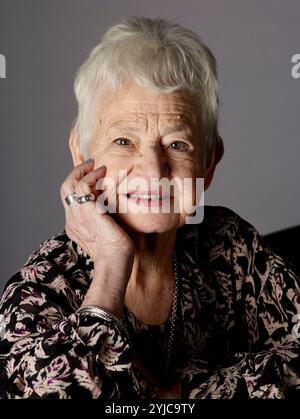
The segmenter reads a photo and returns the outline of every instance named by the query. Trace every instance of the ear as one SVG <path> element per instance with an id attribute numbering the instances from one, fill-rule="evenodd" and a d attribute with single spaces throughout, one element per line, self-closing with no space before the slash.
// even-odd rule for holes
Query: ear
<path id="1" fill-rule="evenodd" d="M 217 140 L 213 150 L 212 151 L 210 155 L 209 161 L 207 163 L 205 172 L 204 185 L 204 190 L 206 191 L 209 187 L 212 181 L 217 164 L 219 163 L 222 158 L 224 154 L 224 146 L 223 139 L 219 136 L 217 136 Z"/>
<path id="2" fill-rule="evenodd" d="M 78 131 L 76 125 L 72 128 L 70 135 L 69 142 L 69 146 L 71 153 L 74 166 L 74 167 L 82 163 L 83 163 L 84 159 L 82 154 L 79 149 L 78 144 L 78 140 L 77 142 L 78 136 Z"/>

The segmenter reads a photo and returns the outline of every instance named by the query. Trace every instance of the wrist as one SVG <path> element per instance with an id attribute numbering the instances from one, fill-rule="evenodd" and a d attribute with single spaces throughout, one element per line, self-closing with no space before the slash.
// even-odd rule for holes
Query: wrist
<path id="1" fill-rule="evenodd" d="M 99 265 L 95 266 L 94 271 L 93 279 L 83 301 L 82 306 L 92 305 L 99 306 L 115 315 L 116 317 L 121 318 L 122 316 L 124 302 L 128 279 L 121 269 L 115 267 L 116 264 L 106 265 L 104 267 L 102 263 L 101 270 Z"/>
<path id="2" fill-rule="evenodd" d="M 109 312 L 119 319 L 120 320 L 121 320 L 123 311 L 123 307 L 124 303 L 120 300 L 115 299 L 110 296 L 107 297 L 103 295 L 104 296 L 90 296 L 86 295 L 80 307 L 81 308 L 94 306 L 95 307 L 99 307 Z"/>
<path id="3" fill-rule="evenodd" d="M 77 311 L 78 314 L 92 316 L 97 317 L 109 323 L 114 325 L 120 334 L 126 334 L 126 330 L 123 325 L 122 320 L 119 319 L 119 318 L 109 311 L 104 309 L 101 307 L 94 305 L 82 305 Z"/>
<path id="4" fill-rule="evenodd" d="M 94 276 L 99 276 L 99 277 L 103 276 L 108 275 L 115 277 L 121 276 L 129 279 L 131 273 L 134 260 L 134 256 L 122 256 L 118 255 L 118 258 L 114 257 L 102 255 L 102 256 L 95 259 L 94 264 Z"/>

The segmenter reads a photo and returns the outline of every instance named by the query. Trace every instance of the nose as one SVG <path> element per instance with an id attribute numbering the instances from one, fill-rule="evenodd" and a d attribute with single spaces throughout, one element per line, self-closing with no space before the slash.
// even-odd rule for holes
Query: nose
<path id="1" fill-rule="evenodd" d="M 135 160 L 134 166 L 135 170 L 135 175 L 144 177 L 150 180 L 152 178 L 157 178 L 168 177 L 170 170 L 168 159 L 159 145 L 152 145 L 141 152 L 139 156 Z"/>

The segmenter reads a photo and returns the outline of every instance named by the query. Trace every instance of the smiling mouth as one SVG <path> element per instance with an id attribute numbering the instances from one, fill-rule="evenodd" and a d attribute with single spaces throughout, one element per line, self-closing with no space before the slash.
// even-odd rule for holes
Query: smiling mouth
<path id="1" fill-rule="evenodd" d="M 165 195 L 155 193 L 150 194 L 144 193 L 128 193 L 126 194 L 122 194 L 123 196 L 127 198 L 128 202 L 131 202 L 135 205 L 139 206 L 154 207 L 152 206 L 158 207 L 162 207 L 169 202 L 170 205 L 173 200 L 172 196 L 168 194 L 163 194 Z"/>
<path id="2" fill-rule="evenodd" d="M 156 200 L 161 198 L 161 196 L 157 194 L 140 194 L 132 193 L 128 193 L 126 194 L 127 198 L 135 199 L 152 200 Z"/>
<path id="3" fill-rule="evenodd" d="M 170 199 L 173 198 L 169 195 L 153 194 L 147 194 L 131 193 L 127 193 L 125 196 L 129 199 L 141 200 L 148 201 L 153 201 Z"/>

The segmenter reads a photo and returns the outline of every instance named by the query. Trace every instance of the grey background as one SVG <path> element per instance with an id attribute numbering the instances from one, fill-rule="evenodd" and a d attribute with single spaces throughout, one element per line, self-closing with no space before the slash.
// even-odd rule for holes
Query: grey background
<path id="1" fill-rule="evenodd" d="M 39 243 L 64 228 L 64 212 L 59 196 L 60 185 L 72 167 L 68 146 L 69 129 L 76 114 L 76 106 L 73 90 L 74 74 L 92 47 L 97 44 L 106 29 L 123 18 L 134 15 L 171 18 L 197 32 L 212 50 L 218 60 L 221 89 L 221 110 L 220 131 L 225 143 L 225 156 L 218 168 L 212 187 L 205 197 L 206 203 L 228 206 L 252 223 L 263 234 L 300 223 L 299 164 L 300 145 L 299 138 L 300 81 L 291 77 L 291 56 L 300 52 L 300 0 L 201 0 L 152 1 L 124 0 L 0 0 L 0 53 L 7 57 L 7 79 L 0 79 L 1 197 L 1 242 L 0 289 L 13 273 L 19 269 Z"/>

